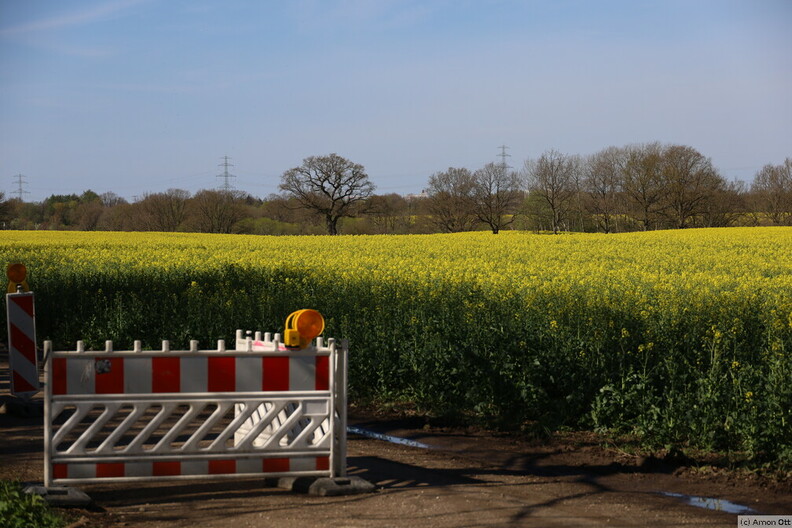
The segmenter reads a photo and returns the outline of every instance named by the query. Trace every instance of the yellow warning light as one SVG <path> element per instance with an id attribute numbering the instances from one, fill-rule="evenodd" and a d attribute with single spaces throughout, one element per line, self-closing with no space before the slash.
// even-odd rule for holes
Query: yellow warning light
<path id="1" fill-rule="evenodd" d="M 16 293 L 21 285 L 21 290 L 26 292 L 29 291 L 29 287 L 26 281 L 27 270 L 25 265 L 20 263 L 12 263 L 7 266 L 7 276 L 9 280 L 7 291 L 9 293 Z"/>
<path id="2" fill-rule="evenodd" d="M 26 278 L 27 270 L 25 265 L 20 263 L 15 263 L 13 264 L 9 264 L 7 268 L 7 276 L 10 281 L 19 283 L 24 282 Z"/>
<path id="3" fill-rule="evenodd" d="M 312 309 L 303 309 L 291 313 L 287 318 L 285 323 L 284 342 L 285 346 L 292 348 L 304 348 L 310 345 L 311 341 L 322 333 L 325 324 L 323 316 L 317 311 Z"/>

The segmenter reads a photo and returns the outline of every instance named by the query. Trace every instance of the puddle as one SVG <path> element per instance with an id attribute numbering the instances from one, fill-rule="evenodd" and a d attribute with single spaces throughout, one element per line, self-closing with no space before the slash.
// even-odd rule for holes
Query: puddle
<path id="1" fill-rule="evenodd" d="M 732 514 L 742 514 L 757 513 L 752 508 L 730 502 L 726 500 L 714 498 L 693 496 L 669 492 L 658 492 L 659 494 L 684 500 L 687 504 L 698 507 L 716 511 L 720 511 Z"/>
<path id="2" fill-rule="evenodd" d="M 356 434 L 370 438 L 381 440 L 405 446 L 427 449 L 432 448 L 429 445 L 413 440 L 393 436 L 375 432 L 354 426 L 347 426 L 347 433 Z"/>

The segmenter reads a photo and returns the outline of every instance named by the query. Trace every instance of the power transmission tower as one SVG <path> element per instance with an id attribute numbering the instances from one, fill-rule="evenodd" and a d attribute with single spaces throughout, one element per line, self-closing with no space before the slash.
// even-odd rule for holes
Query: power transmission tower
<path id="1" fill-rule="evenodd" d="M 235 178 L 236 176 L 229 173 L 229 167 L 233 167 L 233 164 L 229 164 L 229 156 L 225 155 L 223 158 L 224 162 L 218 165 L 224 168 L 224 172 L 216 177 L 223 178 L 223 183 L 220 187 L 221 191 L 230 192 L 233 188 L 230 182 L 230 178 Z"/>
<path id="2" fill-rule="evenodd" d="M 501 149 L 501 154 L 497 155 L 501 158 L 501 162 L 500 166 L 504 172 L 509 168 L 512 168 L 506 162 L 506 158 L 512 156 L 508 154 L 507 155 L 506 150 L 506 149 L 510 148 L 505 145 L 501 145 L 499 148 Z"/>
<path id="3" fill-rule="evenodd" d="M 13 182 L 17 184 L 17 190 L 13 191 L 17 196 L 20 201 L 23 201 L 24 194 L 31 194 L 26 190 L 24 189 L 23 185 L 27 183 L 24 179 L 24 176 L 21 174 L 14 175 L 15 181 Z"/>

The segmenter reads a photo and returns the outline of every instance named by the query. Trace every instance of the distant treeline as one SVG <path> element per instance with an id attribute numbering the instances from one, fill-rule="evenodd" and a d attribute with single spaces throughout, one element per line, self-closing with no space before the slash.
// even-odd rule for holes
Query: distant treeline
<path id="1" fill-rule="evenodd" d="M 527 160 L 519 171 L 492 162 L 476 170 L 453 167 L 430 176 L 425 190 L 419 195 L 377 194 L 363 167 L 335 155 L 306 157 L 302 165 L 284 172 L 280 193 L 262 199 L 240 191 L 202 190 L 194 194 L 179 188 L 145 195 L 131 204 L 111 191 L 100 195 L 89 190 L 81 194 L 53 195 L 41 202 L 25 202 L 0 195 L 0 228 L 13 229 L 144 231 L 177 231 L 271 235 L 332 234 L 397 234 L 514 229 L 545 231 L 621 232 L 643 230 L 744 225 L 792 225 L 792 157 L 777 165 L 768 164 L 756 173 L 751 184 L 727 181 L 705 156 L 689 146 L 653 143 L 609 148 L 585 157 L 549 150 L 536 159 Z"/>

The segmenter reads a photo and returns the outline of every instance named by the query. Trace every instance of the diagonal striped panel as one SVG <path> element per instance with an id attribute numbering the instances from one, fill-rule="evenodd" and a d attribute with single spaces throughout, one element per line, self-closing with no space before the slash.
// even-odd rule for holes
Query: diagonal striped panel
<path id="1" fill-rule="evenodd" d="M 6 299 L 8 323 L 9 349 L 9 364 L 11 372 L 11 393 L 18 396 L 29 396 L 35 394 L 40 389 L 36 348 L 34 297 L 32 293 L 18 293 L 16 294 L 7 294 Z"/>
<path id="2" fill-rule="evenodd" d="M 285 399 L 263 403 L 259 400 L 174 402 L 138 401 L 82 402 L 57 402 L 52 405 L 53 453 L 55 457 L 108 457 L 141 455 L 205 455 L 225 453 L 251 453 L 283 450 L 326 451 L 330 449 L 330 433 L 321 427 L 329 417 L 330 407 L 328 398 Z"/>

